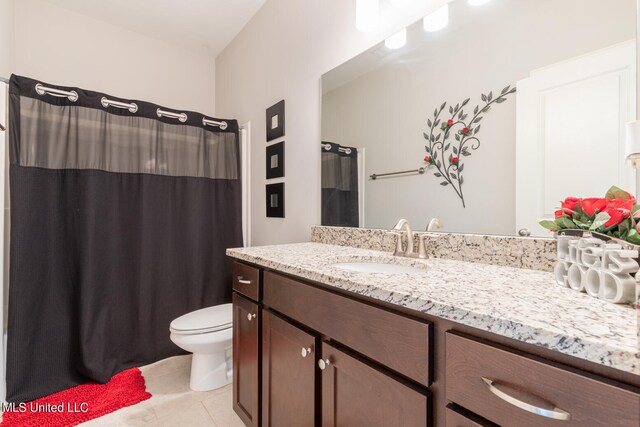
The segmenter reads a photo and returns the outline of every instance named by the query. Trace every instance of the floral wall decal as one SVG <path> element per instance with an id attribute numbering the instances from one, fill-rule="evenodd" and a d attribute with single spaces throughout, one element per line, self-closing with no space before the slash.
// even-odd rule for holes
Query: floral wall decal
<path id="1" fill-rule="evenodd" d="M 480 147 L 480 141 L 477 136 L 481 128 L 480 123 L 493 104 L 499 104 L 507 101 L 507 96 L 516 92 L 516 87 L 507 86 L 501 91 L 500 95 L 494 98 L 493 92 L 481 95 L 483 104 L 475 107 L 471 119 L 464 109 L 471 100 L 468 98 L 454 106 L 450 105 L 448 111 L 448 115 L 443 113 L 447 105 L 447 101 L 434 110 L 433 119 L 427 119 L 428 132 L 423 134 L 427 142 L 425 149 L 427 154 L 423 160 L 430 166 L 436 168 L 435 177 L 443 179 L 440 185 L 452 187 L 466 208 L 463 190 L 464 179 L 463 175 L 465 164 L 463 159 L 472 155 L 470 150 L 475 151 Z M 450 139 L 453 134 L 455 142 Z"/>

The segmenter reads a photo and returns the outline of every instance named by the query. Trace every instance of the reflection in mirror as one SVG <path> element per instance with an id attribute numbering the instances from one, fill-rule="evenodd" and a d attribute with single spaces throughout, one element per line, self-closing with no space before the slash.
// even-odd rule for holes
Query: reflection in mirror
<path id="1" fill-rule="evenodd" d="M 539 220 L 552 219 L 561 199 L 568 196 L 601 197 L 612 184 L 635 193 L 634 173 L 624 162 L 624 123 L 636 118 L 636 0 L 616 0 L 614 4 L 599 0 L 494 0 L 477 7 L 464 0 L 455 0 L 448 5 L 448 24 L 439 30 L 432 16 L 407 28 L 407 44 L 394 50 L 381 43 L 322 76 L 322 224 L 389 229 L 401 217 L 409 219 L 417 230 L 424 230 L 434 217 L 444 226 L 440 231 L 508 235 L 530 231 L 531 235 L 548 236 L 548 232 L 538 225 Z"/>

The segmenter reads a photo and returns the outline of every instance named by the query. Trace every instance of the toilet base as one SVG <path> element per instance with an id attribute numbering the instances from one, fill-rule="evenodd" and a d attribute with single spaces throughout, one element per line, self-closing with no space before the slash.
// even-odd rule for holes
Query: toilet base
<path id="1" fill-rule="evenodd" d="M 232 383 L 232 367 L 231 348 L 227 350 L 210 354 L 194 353 L 192 359 L 190 381 L 190 388 L 195 391 L 210 391 Z"/>

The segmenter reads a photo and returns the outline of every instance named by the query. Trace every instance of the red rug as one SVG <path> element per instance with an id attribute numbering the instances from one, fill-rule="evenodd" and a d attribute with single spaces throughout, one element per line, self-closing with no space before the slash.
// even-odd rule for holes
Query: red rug
<path id="1" fill-rule="evenodd" d="M 7 411 L 3 413 L 1 427 L 61 427 L 74 426 L 79 424 L 115 411 L 124 407 L 130 406 L 150 398 L 151 394 L 146 391 L 144 378 L 138 368 L 132 368 L 115 375 L 107 384 L 86 383 L 21 405 L 16 405 L 15 411 Z"/>

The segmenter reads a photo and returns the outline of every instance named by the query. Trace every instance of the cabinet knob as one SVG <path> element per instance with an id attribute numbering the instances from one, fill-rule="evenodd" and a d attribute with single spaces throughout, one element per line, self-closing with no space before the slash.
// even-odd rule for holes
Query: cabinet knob
<path id="1" fill-rule="evenodd" d="M 305 358 L 312 353 L 312 351 L 311 347 L 306 347 L 308 348 L 302 348 L 301 352 L 301 356 L 304 358 Z"/>
<path id="2" fill-rule="evenodd" d="M 248 321 L 252 321 L 251 320 L 256 318 L 256 314 L 249 313 L 247 316 Z"/>
<path id="3" fill-rule="evenodd" d="M 320 370 L 324 370 L 330 365 L 330 361 L 327 357 L 327 359 L 321 359 L 318 361 L 318 365 L 320 369 Z"/>

